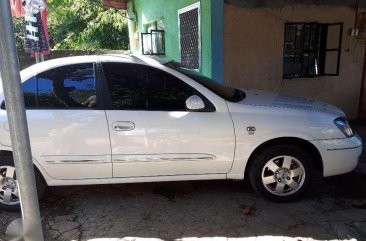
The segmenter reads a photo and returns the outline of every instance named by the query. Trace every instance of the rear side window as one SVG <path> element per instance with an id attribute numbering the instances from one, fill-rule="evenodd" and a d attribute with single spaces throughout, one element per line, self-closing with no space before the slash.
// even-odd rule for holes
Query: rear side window
<path id="1" fill-rule="evenodd" d="M 29 79 L 21 84 L 21 89 L 22 87 L 24 97 L 25 107 L 29 109 L 33 109 L 37 107 L 36 103 L 37 89 L 37 78 L 35 77 L 33 77 Z"/>
<path id="2" fill-rule="evenodd" d="M 45 108 L 69 109 L 75 108 L 79 109 L 88 108 L 93 108 L 97 107 L 96 81 L 95 82 L 94 66 L 91 62 L 86 64 L 78 64 L 59 67 L 42 73 L 37 76 L 38 96 L 38 108 Z"/>
<path id="3" fill-rule="evenodd" d="M 183 81 L 172 75 L 161 70 L 143 65 L 119 63 L 103 63 L 103 69 L 110 95 L 111 108 L 121 110 L 138 110 L 161 111 L 186 111 L 185 100 L 196 93 L 206 99 L 194 89 Z"/>

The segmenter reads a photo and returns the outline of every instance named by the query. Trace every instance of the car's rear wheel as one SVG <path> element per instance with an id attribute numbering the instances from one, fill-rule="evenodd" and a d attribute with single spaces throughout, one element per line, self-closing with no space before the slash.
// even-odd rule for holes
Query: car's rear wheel
<path id="1" fill-rule="evenodd" d="M 249 174 L 250 180 L 253 187 L 259 194 L 270 200 L 280 202 L 292 201 L 298 199 L 306 192 L 316 176 L 314 168 L 313 161 L 307 152 L 296 146 L 292 145 L 276 145 L 266 149 L 254 157 L 253 161 L 250 167 Z"/>
<path id="2" fill-rule="evenodd" d="M 20 211 L 20 202 L 18 185 L 17 181 L 16 172 L 11 153 L 0 157 L 0 207 L 2 210 L 13 211 Z M 43 178 L 37 170 L 35 170 L 37 189 L 38 197 L 41 198 L 46 188 L 46 184 Z"/>

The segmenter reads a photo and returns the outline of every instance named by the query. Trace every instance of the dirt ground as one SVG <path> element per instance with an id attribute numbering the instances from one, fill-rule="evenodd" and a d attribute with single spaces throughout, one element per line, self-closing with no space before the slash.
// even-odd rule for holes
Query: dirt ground
<path id="1" fill-rule="evenodd" d="M 296 241 L 315 240 L 366 240 L 366 155 L 363 155 L 360 163 L 356 170 L 350 174 L 324 179 L 316 188 L 312 194 L 297 202 L 281 204 L 269 202 L 256 195 L 250 186 L 244 182 L 222 181 L 182 182 L 135 184 L 80 187 L 67 187 L 49 188 L 45 197 L 41 202 L 42 215 L 46 240 L 68 241 L 75 240 L 114 240 L 213 240 L 292 240 Z M 4 233 L 7 225 L 21 214 L 0 211 L 0 238 L 5 240 Z M 366 139 L 366 123 L 354 123 L 354 128 Z"/>

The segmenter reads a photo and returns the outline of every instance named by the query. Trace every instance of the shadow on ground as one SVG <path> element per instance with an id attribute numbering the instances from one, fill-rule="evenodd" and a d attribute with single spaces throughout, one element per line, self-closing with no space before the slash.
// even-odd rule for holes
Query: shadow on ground
<path id="1" fill-rule="evenodd" d="M 349 239 L 366 240 L 366 173 L 363 168 L 366 162 L 364 155 L 359 167 L 352 173 L 322 180 L 308 196 L 297 202 L 282 204 L 269 202 L 257 196 L 249 185 L 244 182 L 219 181 L 154 183 L 76 187 L 64 187 L 50 188 L 41 202 L 41 206 L 46 240 L 89 240 L 99 238 L 121 238 L 128 237 L 157 238 L 167 240 L 179 239 L 193 237 L 217 237 L 240 238 L 272 235 L 281 240 L 285 237 L 291 237 L 295 240 L 305 240 L 311 238 L 318 240 Z M 7 224 L 20 214 L 0 212 L 0 238 Z"/>
<path id="2" fill-rule="evenodd" d="M 158 238 L 168 240 L 192 237 L 227 237 L 234 238 L 263 236 L 268 235 L 276 236 L 312 238 L 318 240 L 341 239 L 349 239 L 366 240 L 366 175 L 356 172 L 346 175 L 326 179 L 309 195 L 305 199 L 293 203 L 281 204 L 269 202 L 257 196 L 248 184 L 242 182 L 220 181 L 188 182 L 134 184 L 105 186 L 57 188 L 52 188 L 41 203 L 47 240 L 86 240 L 98 238 L 118 238 L 129 237 Z"/>
<path id="3" fill-rule="evenodd" d="M 49 189 L 45 197 L 41 202 L 42 213 L 47 240 L 86 240 L 98 238 L 117 238 L 130 237 L 157 238 L 169 240 L 192 237 L 228 237 L 233 238 L 262 236 L 267 235 L 278 236 L 311 238 L 319 240 L 340 239 L 349 239 L 366 240 L 366 175 L 356 172 L 346 175 L 325 179 L 317 189 L 310 195 L 298 202 L 285 204 L 271 203 L 257 196 L 247 184 L 242 182 L 220 181 L 162 183 L 135 184 L 80 187 L 61 187 Z M 19 214 L 1 212 L 0 216 L 8 216 L 2 219 L 1 227 L 12 220 Z"/>

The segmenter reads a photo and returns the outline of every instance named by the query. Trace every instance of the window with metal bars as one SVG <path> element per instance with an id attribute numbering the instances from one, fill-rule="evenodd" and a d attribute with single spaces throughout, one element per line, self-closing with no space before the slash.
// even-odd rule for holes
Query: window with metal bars
<path id="1" fill-rule="evenodd" d="M 199 4 L 195 4 L 179 11 L 178 10 L 179 18 L 179 26 L 180 46 L 181 64 L 186 68 L 196 70 L 200 70 L 200 9 Z"/>
<path id="2" fill-rule="evenodd" d="M 313 77 L 327 75 L 334 76 L 338 76 L 339 74 L 342 41 L 343 23 L 322 24 L 315 22 L 309 23 L 286 23 L 285 27 L 284 46 L 283 69 L 283 78 L 290 78 Z"/>

